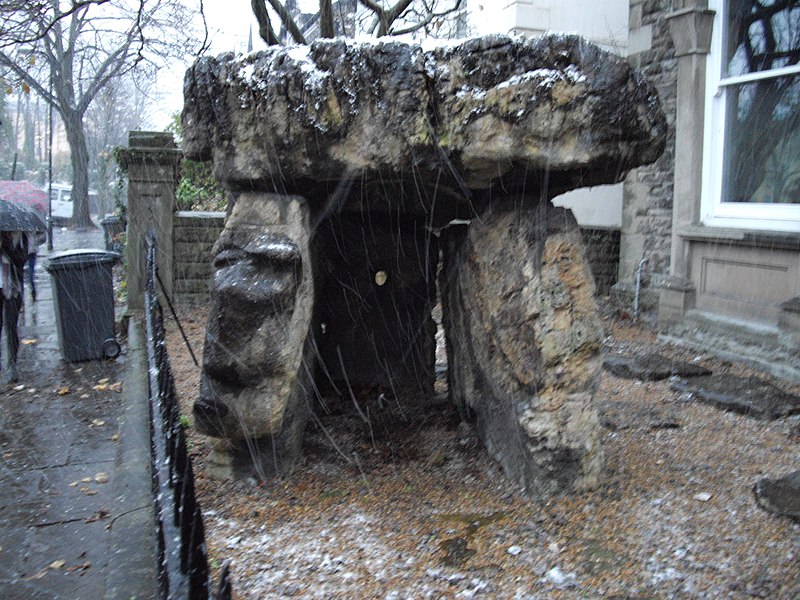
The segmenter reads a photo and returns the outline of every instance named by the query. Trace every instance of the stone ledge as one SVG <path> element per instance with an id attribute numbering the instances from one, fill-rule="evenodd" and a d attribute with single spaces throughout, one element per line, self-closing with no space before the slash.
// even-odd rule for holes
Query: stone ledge
<path id="1" fill-rule="evenodd" d="M 733 360 L 745 363 L 775 376 L 795 382 L 800 382 L 800 346 L 796 338 L 776 327 L 703 312 L 691 309 L 685 314 L 684 318 L 669 327 L 659 336 L 660 340 L 687 347 L 703 352 L 709 352 L 726 360 Z"/>

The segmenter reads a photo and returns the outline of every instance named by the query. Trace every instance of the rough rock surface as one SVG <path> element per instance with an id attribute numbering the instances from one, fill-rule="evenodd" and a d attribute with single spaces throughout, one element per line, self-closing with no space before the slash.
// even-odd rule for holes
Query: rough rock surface
<path id="1" fill-rule="evenodd" d="M 637 379 L 645 381 L 656 381 L 673 376 L 688 377 L 693 377 L 711 375 L 711 371 L 704 367 L 681 361 L 674 360 L 655 353 L 648 353 L 643 355 L 631 356 L 608 356 L 603 361 L 603 367 L 608 371 L 616 376 L 631 379 Z"/>
<path id="2" fill-rule="evenodd" d="M 689 380 L 679 379 L 672 382 L 672 388 L 678 391 L 691 394 L 699 400 L 713 405 L 724 410 L 736 412 L 759 419 L 775 419 L 800 413 L 800 396 L 790 394 L 771 384 L 756 377 L 739 377 L 722 374 L 693 378 Z"/>
<path id="3" fill-rule="evenodd" d="M 599 378 L 602 331 L 594 298 L 594 284 L 585 262 L 577 224 L 568 210 L 550 208 L 539 213 L 531 210 L 501 211 L 486 214 L 466 231 L 449 234 L 443 246 L 445 260 L 441 284 L 450 369 L 449 382 L 451 395 L 465 414 L 475 414 L 480 437 L 508 475 L 535 495 L 545 496 L 557 491 L 594 487 L 598 481 L 603 462 L 598 417 L 591 401 Z"/>
<path id="4" fill-rule="evenodd" d="M 779 515 L 786 516 L 800 523 L 800 469 L 775 480 L 766 478 L 760 480 L 754 485 L 753 490 L 757 503 L 766 510 Z"/>
<path id="5" fill-rule="evenodd" d="M 554 35 L 528 40 L 495 35 L 428 50 L 399 42 L 366 43 L 340 39 L 318 41 L 308 46 L 274 48 L 240 57 L 229 54 L 199 60 L 185 75 L 184 150 L 190 158 L 214 160 L 215 174 L 229 186 L 300 194 L 318 201 L 329 196 L 342 179 L 358 181 L 363 188 L 404 190 L 389 199 L 389 205 L 403 204 L 405 211 L 427 214 L 432 208 L 417 191 L 435 184 L 442 219 L 481 213 L 487 201 L 483 192 L 497 187 L 551 197 L 573 188 L 620 181 L 630 168 L 655 160 L 664 148 L 666 125 L 655 90 L 620 57 L 607 53 L 576 36 Z"/>
<path id="6" fill-rule="evenodd" d="M 233 444 L 232 453 L 239 444 L 245 456 L 266 459 L 253 461 L 260 475 L 288 471 L 299 453 L 307 412 L 308 369 L 304 368 L 309 350 L 307 339 L 313 312 L 313 290 L 307 204 L 302 198 L 249 193 L 236 204 L 215 247 L 215 272 L 211 287 L 212 307 L 205 340 L 200 396 L 193 409 L 198 427 L 206 433 L 222 437 Z"/>

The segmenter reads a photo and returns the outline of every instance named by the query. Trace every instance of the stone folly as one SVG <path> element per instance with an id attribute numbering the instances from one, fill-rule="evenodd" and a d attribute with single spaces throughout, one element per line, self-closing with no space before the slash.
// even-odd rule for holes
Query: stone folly
<path id="1" fill-rule="evenodd" d="M 346 394 L 355 387 L 375 386 L 398 398 L 411 392 L 433 393 L 435 329 L 431 311 L 440 294 L 447 343 L 450 397 L 509 476 L 536 496 L 589 488 L 598 483 L 603 463 L 597 414 L 592 402 L 599 374 L 602 329 L 593 297 L 594 288 L 576 222 L 569 211 L 552 207 L 552 197 L 576 187 L 619 182 L 629 169 L 656 159 L 664 147 L 666 125 L 655 91 L 625 61 L 573 36 L 548 36 L 530 41 L 493 35 L 429 49 L 397 42 L 318 41 L 307 47 L 282 47 L 248 55 L 200 59 L 185 75 L 184 150 L 190 158 L 213 161 L 215 175 L 230 189 L 236 201 L 217 245 L 200 396 L 194 408 L 200 430 L 224 439 L 233 471 L 253 469 L 261 476 L 288 472 L 299 455 L 303 429 L 318 390 L 327 387 Z"/>

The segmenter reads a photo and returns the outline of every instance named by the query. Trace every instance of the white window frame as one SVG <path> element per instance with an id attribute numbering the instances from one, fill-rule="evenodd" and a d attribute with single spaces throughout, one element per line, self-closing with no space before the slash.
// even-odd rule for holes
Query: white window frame
<path id="1" fill-rule="evenodd" d="M 749 74 L 742 76 L 723 78 L 723 30 L 726 20 L 727 0 L 709 0 L 709 8 L 716 12 L 706 71 L 705 127 L 703 153 L 703 178 L 701 192 L 700 222 L 705 226 L 757 230 L 800 232 L 800 204 L 736 203 L 722 201 L 726 97 L 725 88 L 732 85 L 751 82 L 780 75 L 800 74 L 800 65 Z"/>

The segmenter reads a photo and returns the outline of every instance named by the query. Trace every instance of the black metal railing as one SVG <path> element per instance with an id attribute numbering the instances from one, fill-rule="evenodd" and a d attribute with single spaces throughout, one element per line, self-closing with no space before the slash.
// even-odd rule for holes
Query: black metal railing
<path id="1" fill-rule="evenodd" d="M 159 582 L 161 598 L 203 600 L 210 598 L 210 576 L 201 511 L 195 495 L 195 485 L 191 459 L 187 452 L 184 429 L 176 396 L 174 380 L 166 347 L 163 314 L 157 291 L 156 242 L 152 232 L 147 235 L 147 253 L 145 287 L 145 322 L 149 376 L 153 494 L 157 526 L 159 561 Z M 223 570 L 216 596 L 217 600 L 229 600 L 232 595 L 227 566 Z"/>

